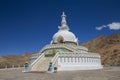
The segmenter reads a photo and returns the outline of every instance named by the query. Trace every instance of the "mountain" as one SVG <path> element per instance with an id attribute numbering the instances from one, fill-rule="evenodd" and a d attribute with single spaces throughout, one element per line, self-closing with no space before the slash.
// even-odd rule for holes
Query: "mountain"
<path id="1" fill-rule="evenodd" d="M 106 66 L 120 66 L 120 33 L 115 33 L 117 34 L 113 34 L 109 36 L 100 36 L 88 42 L 86 42 L 80 45 L 83 46 L 84 46 L 88 48 L 89 50 L 90 51 L 98 53 L 101 55 L 101 60 L 103 65 Z"/>

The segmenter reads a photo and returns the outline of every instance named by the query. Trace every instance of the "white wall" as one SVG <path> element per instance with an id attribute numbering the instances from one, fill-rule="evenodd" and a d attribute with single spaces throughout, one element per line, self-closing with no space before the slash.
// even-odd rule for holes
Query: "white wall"
<path id="1" fill-rule="evenodd" d="M 100 58 L 96 58 L 92 57 L 94 58 L 80 57 L 59 57 L 58 60 L 58 70 L 82 70 L 95 69 L 101 69 L 102 67 L 100 60 Z"/>

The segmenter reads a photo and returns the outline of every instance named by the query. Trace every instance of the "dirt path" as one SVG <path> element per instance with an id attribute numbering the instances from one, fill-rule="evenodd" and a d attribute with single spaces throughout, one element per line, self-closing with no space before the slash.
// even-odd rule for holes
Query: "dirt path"
<path id="1" fill-rule="evenodd" d="M 82 71 L 84 70 L 80 71 L 63 71 L 56 73 L 24 73 L 23 74 L 22 69 L 14 69 L 0 70 L 0 80 L 120 80 L 120 67 L 107 67 L 109 68 L 105 68 L 101 70 L 86 70 Z"/>

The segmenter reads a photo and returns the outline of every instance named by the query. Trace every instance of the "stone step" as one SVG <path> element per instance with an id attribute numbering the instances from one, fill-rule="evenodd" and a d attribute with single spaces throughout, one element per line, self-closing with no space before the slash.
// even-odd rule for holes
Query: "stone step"
<path id="1" fill-rule="evenodd" d="M 38 63 L 34 66 L 33 66 L 31 71 L 47 71 L 49 66 L 49 63 L 53 57 L 45 57 L 41 59 L 40 59 Z"/>

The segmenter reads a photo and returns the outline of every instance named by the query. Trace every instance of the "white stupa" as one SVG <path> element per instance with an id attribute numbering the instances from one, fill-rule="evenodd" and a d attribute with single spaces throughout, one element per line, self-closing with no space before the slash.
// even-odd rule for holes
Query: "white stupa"
<path id="1" fill-rule="evenodd" d="M 66 21 L 66 16 L 63 11 L 63 13 L 61 17 L 62 17 L 61 26 L 57 28 L 59 28 L 58 32 L 54 34 L 53 39 L 51 42 L 53 44 L 62 42 L 63 43 L 67 43 L 65 42 L 78 44 L 78 40 L 75 35 L 71 32 L 70 33 L 69 28 Z"/>
<path id="2" fill-rule="evenodd" d="M 102 67 L 101 62 L 100 55 L 97 53 L 88 52 L 88 49 L 86 47 L 80 46 L 78 44 L 78 37 L 77 39 L 75 35 L 73 35 L 75 34 L 71 32 L 70 33 L 69 28 L 66 21 L 66 16 L 63 11 L 63 13 L 61 17 L 62 17 L 61 26 L 57 28 L 59 28 L 58 32 L 54 34 L 52 39 L 50 43 L 50 44 L 47 45 L 42 48 L 38 54 L 34 54 L 31 58 L 30 60 L 31 64 L 30 63 L 29 71 L 47 71 L 49 66 L 48 66 L 51 61 L 52 63 L 52 67 L 57 67 L 58 69 L 58 71 L 75 70 L 82 70 L 97 69 L 101 69 Z"/>

